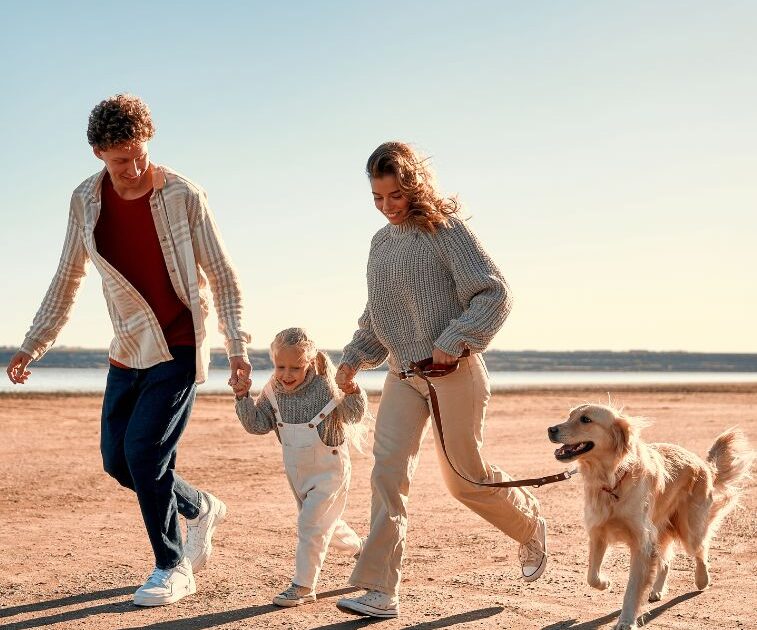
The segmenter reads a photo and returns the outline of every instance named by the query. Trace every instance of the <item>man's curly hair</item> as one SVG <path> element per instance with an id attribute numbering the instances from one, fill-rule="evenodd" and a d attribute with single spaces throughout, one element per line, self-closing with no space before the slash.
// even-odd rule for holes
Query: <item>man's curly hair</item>
<path id="1" fill-rule="evenodd" d="M 104 100 L 94 107 L 89 117 L 87 133 L 88 142 L 91 146 L 101 150 L 108 150 L 114 147 L 149 141 L 153 137 L 155 130 L 149 108 L 140 98 L 129 94 L 118 94 Z"/>

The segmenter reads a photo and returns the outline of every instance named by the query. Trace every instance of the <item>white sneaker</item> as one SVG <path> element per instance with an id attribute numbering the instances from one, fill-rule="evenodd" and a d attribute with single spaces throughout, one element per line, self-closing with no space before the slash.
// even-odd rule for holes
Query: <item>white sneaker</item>
<path id="1" fill-rule="evenodd" d="M 190 561 L 194 572 L 198 572 L 205 567 L 212 552 L 212 537 L 216 527 L 225 520 L 227 513 L 226 504 L 209 493 L 201 492 L 202 502 L 200 514 L 194 519 L 187 519 L 187 537 L 184 547 L 185 555 Z"/>
<path id="2" fill-rule="evenodd" d="M 171 569 L 161 569 L 155 568 L 148 578 L 144 585 L 135 592 L 133 597 L 135 606 L 160 606 L 170 604 L 196 592 L 196 585 L 190 561 L 185 557 L 180 564 Z"/>
<path id="3" fill-rule="evenodd" d="M 278 606 L 287 607 L 293 607 L 315 602 L 316 596 L 314 590 L 292 583 L 289 588 L 272 598 L 272 603 Z"/>
<path id="4" fill-rule="evenodd" d="M 545 570 L 547 559 L 546 530 L 546 523 L 544 519 L 540 517 L 537 521 L 537 525 L 532 538 L 528 542 L 521 544 L 519 552 L 519 557 L 522 567 L 522 575 L 525 582 L 532 582 L 539 578 Z"/>
<path id="5" fill-rule="evenodd" d="M 346 613 L 381 618 L 396 618 L 399 614 L 399 601 L 398 597 L 389 595 L 375 590 L 368 590 L 363 596 L 352 598 L 341 598 L 336 604 L 338 609 Z"/>

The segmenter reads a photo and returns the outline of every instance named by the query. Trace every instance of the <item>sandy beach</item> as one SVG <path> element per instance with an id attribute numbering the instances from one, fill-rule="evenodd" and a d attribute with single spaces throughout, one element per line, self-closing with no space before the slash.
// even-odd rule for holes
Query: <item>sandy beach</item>
<path id="1" fill-rule="evenodd" d="M 288 584 L 293 565 L 296 508 L 282 471 L 280 448 L 273 435 L 258 437 L 246 434 L 236 419 L 229 396 L 200 396 L 180 450 L 178 469 L 188 480 L 226 500 L 230 518 L 217 532 L 211 565 L 197 576 L 198 594 L 166 608 L 138 609 L 130 597 L 151 570 L 153 561 L 134 496 L 103 473 L 99 453 L 100 396 L 12 395 L 0 397 L 0 628 L 167 629 L 235 628 L 338 629 L 360 628 L 375 622 L 345 615 L 333 606 L 337 598 L 353 590 L 346 585 L 353 561 L 332 553 L 327 559 L 319 586 L 319 602 L 295 610 L 273 607 L 270 598 Z M 614 585 L 608 592 L 593 591 L 585 582 L 587 551 L 580 477 L 536 490 L 548 523 L 550 561 L 545 575 L 532 585 L 520 582 L 516 545 L 448 496 L 441 481 L 430 436 L 425 443 L 410 499 L 409 548 L 404 571 L 400 619 L 379 623 L 388 629 L 493 628 L 575 630 L 610 628 L 616 622 L 627 575 L 628 553 L 616 547 L 605 565 Z M 757 494 L 753 480 L 748 483 L 741 508 L 730 515 L 711 545 L 712 588 L 700 593 L 694 588 L 692 562 L 680 553 L 673 563 L 667 599 L 644 607 L 649 628 L 756 628 L 753 609 L 757 588 L 754 580 Z M 673 386 L 613 387 L 613 400 L 629 413 L 649 418 L 655 423 L 644 432 L 645 440 L 676 442 L 703 456 L 720 430 L 739 424 L 757 447 L 757 385 Z M 606 402 L 608 388 L 598 387 L 521 390 L 496 394 L 490 404 L 485 449 L 490 459 L 516 477 L 563 471 L 546 436 L 546 427 L 561 420 L 571 406 L 585 401 Z M 353 484 L 346 519 L 362 536 L 368 532 L 370 455 L 353 454 Z"/>

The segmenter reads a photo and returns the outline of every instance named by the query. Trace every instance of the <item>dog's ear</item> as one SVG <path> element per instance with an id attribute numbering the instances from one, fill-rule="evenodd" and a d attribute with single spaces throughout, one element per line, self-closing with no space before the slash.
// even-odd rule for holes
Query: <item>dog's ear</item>
<path id="1" fill-rule="evenodd" d="M 611 433 L 615 452 L 617 457 L 621 459 L 629 452 L 631 445 L 632 433 L 632 429 L 630 424 L 625 416 L 617 415 L 611 427 Z"/>
<path id="2" fill-rule="evenodd" d="M 632 450 L 634 442 L 638 439 L 640 431 L 651 424 L 649 421 L 641 417 L 623 415 L 621 412 L 618 412 L 612 425 L 611 432 L 616 454 L 621 459 Z"/>

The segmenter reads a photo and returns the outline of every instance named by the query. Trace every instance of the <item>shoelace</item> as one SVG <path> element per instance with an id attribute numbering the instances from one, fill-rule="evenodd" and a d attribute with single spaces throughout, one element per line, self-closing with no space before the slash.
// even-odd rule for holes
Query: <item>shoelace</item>
<path id="1" fill-rule="evenodd" d="M 164 570 L 157 568 L 155 568 L 148 578 L 146 583 L 151 583 L 160 586 L 166 586 L 167 582 L 170 572 L 170 570 Z"/>
<path id="2" fill-rule="evenodd" d="M 280 594 L 280 597 L 291 600 L 296 600 L 307 595 L 308 593 L 301 594 L 298 587 L 293 584 L 288 588 Z"/>
<path id="3" fill-rule="evenodd" d="M 187 525 L 187 546 L 193 547 L 197 543 L 197 539 L 199 535 L 199 526 L 191 526 Z"/>
<path id="4" fill-rule="evenodd" d="M 356 599 L 362 602 L 367 604 L 371 604 L 375 602 L 382 603 L 386 604 L 387 595 L 381 592 L 371 590 L 362 596 Z"/>
<path id="5" fill-rule="evenodd" d="M 520 546 L 519 555 L 521 564 L 525 566 L 530 566 L 539 565 L 544 554 L 544 551 L 539 540 L 533 539 Z"/>

